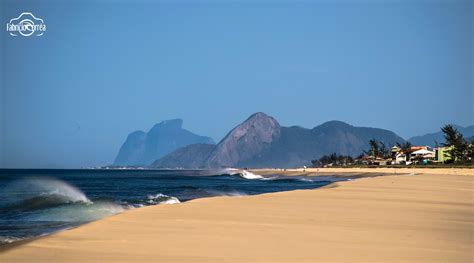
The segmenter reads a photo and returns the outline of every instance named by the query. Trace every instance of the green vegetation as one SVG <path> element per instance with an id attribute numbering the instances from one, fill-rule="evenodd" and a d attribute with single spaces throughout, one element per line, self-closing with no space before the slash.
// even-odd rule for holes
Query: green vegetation
<path id="1" fill-rule="evenodd" d="M 474 143 L 472 138 L 468 141 L 464 139 L 463 135 L 455 128 L 451 125 L 447 124 L 440 129 L 444 132 L 445 143 L 441 144 L 445 147 L 448 147 L 447 153 L 450 157 L 450 161 L 459 163 L 472 162 L 473 158 L 474 148 Z"/>
<path id="2" fill-rule="evenodd" d="M 330 155 L 325 155 L 320 158 L 316 160 L 312 160 L 312 166 L 315 167 L 325 166 L 329 165 L 334 166 L 346 166 L 351 165 L 355 162 L 354 161 L 353 157 L 346 155 L 339 155 L 335 153 L 334 153 Z"/>
<path id="3" fill-rule="evenodd" d="M 385 144 L 382 142 L 377 142 L 376 140 L 372 139 L 368 141 L 370 142 L 369 143 L 370 149 L 367 151 L 365 151 L 363 152 L 369 156 L 371 156 L 377 158 L 386 158 L 390 157 L 390 148 L 387 148 Z"/>

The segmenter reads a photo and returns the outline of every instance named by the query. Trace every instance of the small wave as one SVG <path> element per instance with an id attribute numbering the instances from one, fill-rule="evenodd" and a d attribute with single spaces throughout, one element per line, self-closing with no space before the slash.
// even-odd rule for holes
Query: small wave
<path id="1" fill-rule="evenodd" d="M 228 174 L 233 176 L 236 175 L 246 179 L 264 179 L 264 177 L 263 176 L 252 173 L 246 170 L 242 170 L 234 168 L 228 168 L 220 170 L 219 170 L 221 174 Z"/>
<path id="2" fill-rule="evenodd" d="M 240 176 L 246 179 L 261 179 L 265 178 L 263 176 L 252 173 L 245 170 L 244 170 L 240 172 Z"/>
<path id="3" fill-rule="evenodd" d="M 210 190 L 205 190 L 212 196 L 234 196 L 232 197 L 241 196 L 246 196 L 249 195 L 243 192 L 233 190 L 227 191 L 223 191 L 208 189 Z"/>
<path id="4" fill-rule="evenodd" d="M 0 245 L 8 244 L 23 240 L 24 238 L 9 236 L 0 236 Z"/>
<path id="5" fill-rule="evenodd" d="M 160 193 L 159 194 L 153 195 L 148 195 L 147 200 L 146 202 L 151 205 L 166 204 L 173 204 L 180 203 L 180 200 L 177 198 L 172 196 L 168 196 Z"/>

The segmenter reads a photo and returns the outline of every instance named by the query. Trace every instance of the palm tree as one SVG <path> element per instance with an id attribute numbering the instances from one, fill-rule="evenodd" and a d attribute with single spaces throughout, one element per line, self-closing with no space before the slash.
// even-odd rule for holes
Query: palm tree
<path id="1" fill-rule="evenodd" d="M 398 143 L 397 144 L 397 145 L 405 155 L 406 157 L 406 161 L 408 161 L 411 153 L 413 152 L 411 148 L 412 148 L 412 144 L 408 141 L 402 144 Z"/>
<path id="2" fill-rule="evenodd" d="M 370 148 L 371 149 L 367 152 L 366 153 L 370 156 L 371 156 L 375 158 L 379 156 L 379 146 L 376 140 L 372 139 L 368 141 Z"/>

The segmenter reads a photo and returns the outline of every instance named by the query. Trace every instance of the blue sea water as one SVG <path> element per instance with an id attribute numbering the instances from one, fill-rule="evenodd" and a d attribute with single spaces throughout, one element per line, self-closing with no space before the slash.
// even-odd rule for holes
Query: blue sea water
<path id="1" fill-rule="evenodd" d="M 276 175 L 264 177 L 244 171 L 234 170 L 146 170 L 142 169 L 128 170 L 83 169 L 79 170 L 7 170 L 0 170 L 0 245 L 47 234 L 72 227 L 131 209 L 152 205 L 169 205 L 187 201 L 198 198 L 218 196 L 241 196 L 300 189 L 314 189 L 336 181 L 345 180 L 349 178 L 323 177 L 288 177 Z"/>

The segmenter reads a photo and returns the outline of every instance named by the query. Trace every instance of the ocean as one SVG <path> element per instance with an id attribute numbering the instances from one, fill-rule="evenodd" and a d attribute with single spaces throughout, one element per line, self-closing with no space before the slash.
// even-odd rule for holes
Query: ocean
<path id="1" fill-rule="evenodd" d="M 336 181 L 347 180 L 352 178 L 322 177 L 292 177 L 276 175 L 268 176 L 259 176 L 246 171 L 232 169 L 210 170 L 148 170 L 142 169 L 124 170 L 91 169 L 69 170 L 55 170 L 38 169 L 20 170 L 0 169 L 0 245 L 49 234 L 58 231 L 73 227 L 130 209 L 153 205 L 171 205 L 199 198 L 222 196 L 242 196 L 301 189 L 314 189 Z"/>

